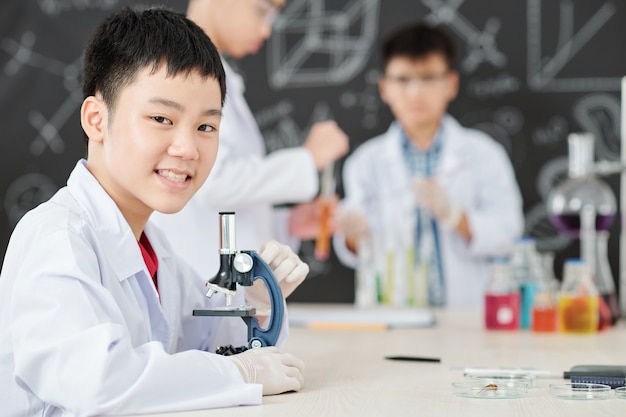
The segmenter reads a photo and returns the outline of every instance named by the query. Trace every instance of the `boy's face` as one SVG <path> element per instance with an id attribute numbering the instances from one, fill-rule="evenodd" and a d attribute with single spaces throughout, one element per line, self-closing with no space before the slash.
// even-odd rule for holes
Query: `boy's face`
<path id="1" fill-rule="evenodd" d="M 170 214 L 181 210 L 206 179 L 215 161 L 218 148 L 218 130 L 221 118 L 221 91 L 218 81 L 211 77 L 204 79 L 195 70 L 189 74 L 181 73 L 173 77 L 167 77 L 165 66 L 161 65 L 157 71 L 151 74 L 147 68 L 139 72 L 133 83 L 121 89 L 113 109 L 108 109 L 101 99 L 93 96 L 86 99 L 81 112 L 83 126 L 89 138 L 89 154 L 87 166 L 116 203 L 133 228 L 135 221 L 141 229 L 153 210 Z"/>
<path id="2" fill-rule="evenodd" d="M 239 59 L 251 54 L 256 54 L 272 33 L 272 24 L 286 0 L 216 0 L 215 8 L 208 9 L 204 12 L 199 10 L 189 17 L 207 32 L 220 51 L 235 59 Z"/>
<path id="3" fill-rule="evenodd" d="M 405 129 L 410 130 L 424 128 L 428 129 L 438 124 L 446 112 L 449 102 L 455 98 L 458 90 L 458 74 L 450 70 L 443 55 L 436 53 L 432 53 L 422 58 L 414 59 L 404 56 L 398 56 L 391 59 L 386 66 L 385 73 L 379 82 L 379 90 L 383 101 L 389 105 L 395 117 Z"/>

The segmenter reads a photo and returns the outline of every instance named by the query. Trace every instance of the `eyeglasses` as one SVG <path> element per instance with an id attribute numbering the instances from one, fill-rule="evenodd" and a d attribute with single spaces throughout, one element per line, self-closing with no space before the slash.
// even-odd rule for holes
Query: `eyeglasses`
<path id="1" fill-rule="evenodd" d="M 260 18 L 264 20 L 271 25 L 274 23 L 280 12 L 282 7 L 276 4 L 271 0 L 255 0 L 257 4 L 257 11 Z"/>
<path id="2" fill-rule="evenodd" d="M 447 79 L 449 72 L 446 72 L 442 74 L 414 75 L 415 76 L 384 76 L 384 79 L 391 84 L 405 90 L 413 86 L 418 86 L 427 90 L 431 90 L 443 84 Z"/>

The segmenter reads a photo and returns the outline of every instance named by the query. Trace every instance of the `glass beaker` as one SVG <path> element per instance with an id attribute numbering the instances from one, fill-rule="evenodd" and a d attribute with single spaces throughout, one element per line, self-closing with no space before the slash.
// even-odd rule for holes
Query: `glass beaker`
<path id="1" fill-rule="evenodd" d="M 598 330 L 599 299 L 597 290 L 592 280 L 591 274 L 587 265 L 583 260 L 577 259 L 567 259 L 564 265 L 563 280 L 559 294 L 558 305 L 558 309 L 559 331 L 567 333 L 592 333 Z"/>
<path id="2" fill-rule="evenodd" d="M 554 254 L 549 252 L 544 254 L 540 255 L 543 273 L 541 280 L 539 280 L 534 296 L 534 300 L 532 308 L 532 318 L 531 322 L 532 330 L 538 332 L 551 332 L 556 331 L 557 327 L 557 308 L 556 310 L 557 300 L 558 282 L 554 276 Z"/>
<path id="3" fill-rule="evenodd" d="M 596 177 L 593 170 L 594 158 L 594 136 L 590 133 L 573 133 L 568 136 L 569 156 L 569 177 L 550 192 L 547 203 L 547 208 L 551 222 L 559 230 L 573 237 L 580 237 L 581 221 L 580 217 L 583 206 L 592 207 L 595 212 L 595 230 L 608 230 L 612 225 L 617 209 L 616 199 L 614 193 L 608 185 Z"/>
<path id="4" fill-rule="evenodd" d="M 543 269 L 539 255 L 536 249 L 536 242 L 534 238 L 530 237 L 522 237 L 516 243 L 513 250 L 512 263 L 513 276 L 520 293 L 520 329 L 527 329 L 532 327 L 532 320 L 533 316 L 532 312 L 537 286 L 543 278 Z"/>
<path id="5" fill-rule="evenodd" d="M 490 275 L 485 294 L 485 325 L 487 329 L 502 330 L 512 330 L 519 329 L 520 323 L 520 295 L 517 283 L 513 280 L 511 264 L 508 259 L 494 259 L 490 266 Z"/>

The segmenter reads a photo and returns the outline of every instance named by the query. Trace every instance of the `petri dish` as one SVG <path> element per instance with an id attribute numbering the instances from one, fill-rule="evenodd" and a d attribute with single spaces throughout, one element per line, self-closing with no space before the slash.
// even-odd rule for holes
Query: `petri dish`
<path id="1" fill-rule="evenodd" d="M 614 389 L 616 399 L 617 398 L 626 399 L 626 386 L 621 386 L 623 387 L 618 387 Z"/>
<path id="2" fill-rule="evenodd" d="M 588 383 L 571 383 L 567 384 L 549 384 L 549 392 L 551 397 L 560 399 L 581 400 L 593 400 L 606 399 L 610 398 L 611 392 L 611 388 L 609 385 Z"/>
<path id="3" fill-rule="evenodd" d="M 492 380 L 492 383 L 496 384 L 506 382 L 515 382 L 526 383 L 528 388 L 534 388 L 538 386 L 537 380 L 537 376 L 529 374 L 509 373 L 504 373 L 496 372 L 498 373 L 489 374 L 483 373 L 477 374 L 467 373 L 464 375 L 466 380 L 486 380 L 484 379 Z"/>
<path id="4" fill-rule="evenodd" d="M 467 379 L 463 381 L 452 382 L 452 391 L 454 395 L 467 398 L 488 399 L 506 399 L 521 398 L 527 396 L 528 382 L 503 381 L 487 378 L 478 378 L 474 379 Z"/>

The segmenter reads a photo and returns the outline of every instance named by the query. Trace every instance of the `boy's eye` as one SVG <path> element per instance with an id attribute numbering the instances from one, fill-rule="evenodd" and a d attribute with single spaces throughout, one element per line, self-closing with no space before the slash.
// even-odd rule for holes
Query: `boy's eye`
<path id="1" fill-rule="evenodd" d="M 152 119 L 158 123 L 165 124 L 172 124 L 170 120 L 162 116 L 153 116 Z"/>
<path id="2" fill-rule="evenodd" d="M 198 130 L 206 132 L 210 132 L 215 131 L 215 128 L 212 126 L 211 125 L 203 124 L 198 127 Z"/>

